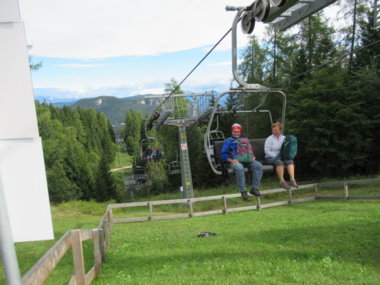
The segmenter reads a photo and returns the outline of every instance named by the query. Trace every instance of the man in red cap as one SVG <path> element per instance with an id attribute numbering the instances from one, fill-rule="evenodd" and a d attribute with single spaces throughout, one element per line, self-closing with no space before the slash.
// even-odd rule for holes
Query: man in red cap
<path id="1" fill-rule="evenodd" d="M 245 179 L 245 167 L 248 167 L 252 172 L 252 183 L 250 193 L 257 197 L 261 196 L 259 188 L 263 173 L 263 167 L 261 163 L 257 161 L 253 153 L 251 144 L 248 138 L 241 137 L 242 130 L 242 126 L 236 123 L 231 126 L 232 137 L 226 139 L 223 145 L 220 156 L 222 160 L 229 163 L 229 167 L 233 169 L 235 173 L 236 179 L 237 184 L 242 196 L 242 200 L 249 201 L 249 197 L 246 190 Z"/>

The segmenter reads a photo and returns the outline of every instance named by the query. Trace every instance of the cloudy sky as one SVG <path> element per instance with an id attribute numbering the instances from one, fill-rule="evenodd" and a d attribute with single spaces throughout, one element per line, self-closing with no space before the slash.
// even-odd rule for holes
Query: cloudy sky
<path id="1" fill-rule="evenodd" d="M 36 96 L 43 96 L 58 99 L 88 97 L 103 95 L 110 95 L 120 97 L 149 93 L 162 93 L 164 85 L 173 78 L 180 82 L 208 51 L 228 30 L 231 26 L 235 13 L 225 11 L 226 5 L 245 6 L 251 4 L 252 0 L 109 0 L 20 0 L 21 17 L 25 24 L 27 41 L 33 48 L 29 51 L 35 63 L 42 61 L 42 68 L 31 73 Z M 182 89 L 196 92 L 214 89 L 221 91 L 228 89 L 232 78 L 231 65 L 231 39 L 229 35 L 219 46 L 183 84 Z M 264 24 L 257 23 L 254 34 L 263 37 Z M 247 37 L 239 33 L 238 40 L 239 46 L 244 47 L 247 43 Z"/>

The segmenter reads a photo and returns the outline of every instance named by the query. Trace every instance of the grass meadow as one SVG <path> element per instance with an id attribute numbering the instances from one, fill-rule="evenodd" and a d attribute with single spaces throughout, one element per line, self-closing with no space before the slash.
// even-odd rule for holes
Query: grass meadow
<path id="1" fill-rule="evenodd" d="M 318 201 L 313 202 L 254 211 L 178 220 L 155 221 L 151 222 L 115 225 L 111 237 L 111 248 L 107 254 L 107 261 L 104 265 L 102 273 L 92 284 L 255 284 L 380 284 L 380 203 L 376 201 Z M 206 231 L 215 232 L 216 236 L 200 238 L 196 234 Z"/>
<path id="2" fill-rule="evenodd" d="M 107 251 L 106 260 L 102 267 L 102 272 L 91 284 L 274 284 L 380 284 L 380 200 L 348 200 L 346 201 L 316 201 L 266 209 L 184 219 L 121 224 L 114 224 L 111 236 L 111 248 Z M 16 244 L 21 274 L 25 273 L 67 230 L 96 228 L 99 223 L 108 203 L 102 203 L 75 201 L 51 206 L 56 240 Z M 73 271 L 71 251 L 69 251 L 45 284 L 67 284 Z M 349 186 L 351 195 L 379 195 L 379 184 Z M 235 187 L 195 191 L 196 197 L 215 195 L 236 191 Z M 87 271 L 93 266 L 93 252 L 91 240 L 83 243 Z M 139 216 L 148 214 L 141 207 L 124 211 L 116 212 L 115 216 Z M 319 189 L 322 195 L 343 195 L 343 187 L 325 187 Z M 263 203 L 286 199 L 286 194 L 278 193 L 262 198 Z M 199 211 L 221 207 L 211 201 L 197 206 Z M 159 208 L 160 212 L 169 214 L 183 211 L 183 207 Z M 150 197 L 150 200 L 170 199 L 179 198 L 178 193 Z M 202 238 L 197 237 L 198 233 L 209 231 L 218 235 Z M 274 182 L 267 181 L 263 189 L 277 188 Z M 301 197 L 312 195 L 312 192 L 303 190 L 297 195 Z M 5 283 L 2 270 L 0 270 L 0 285 Z M 237 206 L 244 202 L 239 199 L 235 200 Z"/>

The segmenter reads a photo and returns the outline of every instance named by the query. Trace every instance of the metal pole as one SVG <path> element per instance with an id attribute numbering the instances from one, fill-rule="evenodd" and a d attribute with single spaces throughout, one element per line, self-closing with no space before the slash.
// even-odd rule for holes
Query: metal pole
<path id="1" fill-rule="evenodd" d="M 4 189 L 2 184 L 1 175 L 0 176 L 0 256 L 3 261 L 5 277 L 6 277 L 6 284 L 11 285 L 21 285 L 21 280 L 17 258 L 16 252 L 12 236 L 11 230 L 7 208 L 6 204 L 5 199 Z"/>
<path id="2" fill-rule="evenodd" d="M 180 157 L 181 163 L 181 171 L 182 185 L 184 192 L 184 198 L 193 198 L 194 196 L 193 191 L 193 187 L 191 169 L 189 156 L 187 138 L 186 131 L 186 127 L 184 126 L 179 126 L 178 130 L 179 130 Z"/>

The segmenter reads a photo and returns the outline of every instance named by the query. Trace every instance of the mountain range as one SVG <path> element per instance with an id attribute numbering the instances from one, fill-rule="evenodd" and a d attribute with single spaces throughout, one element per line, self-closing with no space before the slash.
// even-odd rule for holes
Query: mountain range
<path id="1" fill-rule="evenodd" d="M 113 125 L 117 125 L 125 122 L 126 113 L 130 110 L 139 111 L 144 115 L 148 113 L 153 112 L 158 105 L 158 101 L 144 98 L 145 94 L 133 97 L 119 98 L 108 96 L 102 96 L 94 98 L 86 99 L 81 99 L 69 106 L 75 108 L 78 106 L 82 108 L 92 108 L 99 112 L 104 112 Z"/>
<path id="2" fill-rule="evenodd" d="M 153 112 L 158 105 L 158 100 L 145 98 L 146 95 L 139 95 L 137 96 L 120 98 L 109 96 L 98 96 L 100 97 L 82 99 L 75 101 L 59 102 L 55 102 L 51 104 L 58 107 L 68 106 L 72 108 L 80 107 L 81 108 L 92 108 L 99 112 L 103 112 L 111 122 L 114 125 L 118 125 L 125 122 L 125 118 L 126 114 L 129 110 L 139 111 L 144 115 L 148 113 Z"/>

